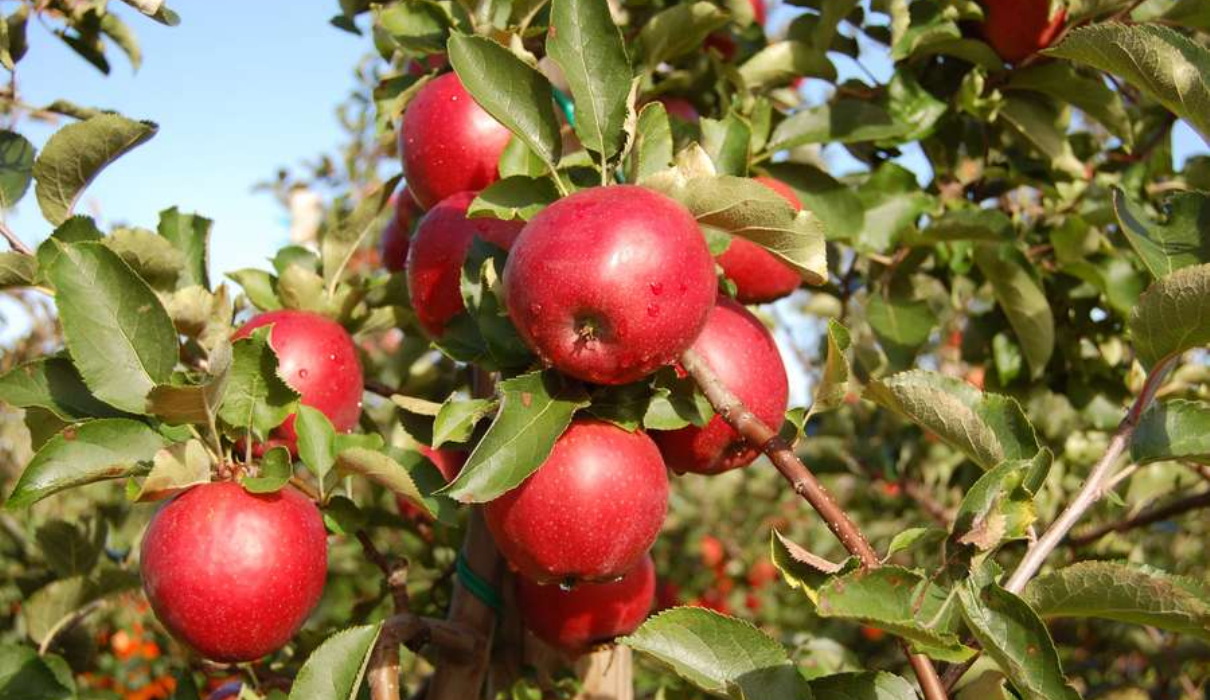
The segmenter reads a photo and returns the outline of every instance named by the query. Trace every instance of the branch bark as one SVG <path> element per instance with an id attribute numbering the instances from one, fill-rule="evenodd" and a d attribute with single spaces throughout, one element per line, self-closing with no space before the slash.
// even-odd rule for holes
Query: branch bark
<path id="1" fill-rule="evenodd" d="M 1154 524 L 1197 509 L 1210 507 L 1210 490 L 1173 501 L 1165 505 L 1145 510 L 1130 518 L 1100 527 L 1078 536 L 1072 537 L 1068 543 L 1071 547 L 1081 547 L 1093 543 L 1112 532 L 1120 533 Z"/>
<path id="2" fill-rule="evenodd" d="M 881 566 L 881 560 L 862 532 L 821 483 L 797 456 L 789 445 L 750 411 L 721 381 L 704 360 L 694 350 L 687 350 L 681 357 L 681 365 L 694 379 L 718 414 L 752 445 L 757 445 L 767 455 L 795 492 L 811 505 L 846 549 L 860 560 L 864 568 L 873 569 Z M 947 694 L 931 661 L 925 656 L 912 653 L 905 642 L 903 647 L 927 700 L 946 700 Z"/>
<path id="3" fill-rule="evenodd" d="M 372 700 L 400 700 L 400 645 L 411 638 L 405 635 L 406 627 L 399 624 L 384 624 L 371 654 L 367 672 L 367 679 L 370 687 Z M 364 530 L 360 530 L 355 534 L 368 558 L 382 571 L 387 588 L 391 596 L 396 615 L 409 615 L 410 602 L 406 586 L 408 570 L 407 560 L 391 560 L 380 552 Z"/>
<path id="4" fill-rule="evenodd" d="M 11 229 L 6 222 L 0 219 L 0 234 L 9 244 L 12 249 L 19 253 L 30 256 L 34 255 L 34 251 L 17 236 Z"/>

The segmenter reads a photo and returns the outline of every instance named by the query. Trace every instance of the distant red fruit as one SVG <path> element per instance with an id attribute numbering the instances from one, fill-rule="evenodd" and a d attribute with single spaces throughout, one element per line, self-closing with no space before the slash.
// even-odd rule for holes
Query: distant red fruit
<path id="1" fill-rule="evenodd" d="M 656 446 L 643 431 L 629 432 L 604 421 L 578 419 L 559 437 L 546 461 L 524 483 L 485 505 L 485 519 L 506 561 L 523 575 L 540 583 L 611 581 L 632 569 L 644 558 L 662 527 L 667 508 L 668 478 Z"/>
<path id="2" fill-rule="evenodd" d="M 524 624 L 542 640 L 571 655 L 579 655 L 593 647 L 634 631 L 645 619 L 652 607 L 656 588 L 654 565 L 650 556 L 645 556 L 636 568 L 627 573 L 619 580 L 606 583 L 583 583 L 565 591 L 557 585 L 538 584 L 522 576 L 517 578 L 517 600 Z"/>
<path id="3" fill-rule="evenodd" d="M 448 322 L 465 308 L 461 292 L 461 270 L 475 237 L 501 248 L 508 250 L 522 230 L 523 223 L 489 218 L 467 218 L 466 214 L 476 192 L 460 192 L 444 199 L 422 217 L 413 234 L 407 268 L 407 281 L 412 304 L 421 325 L 433 338 L 441 338 Z"/>
<path id="4" fill-rule="evenodd" d="M 502 280 L 509 314 L 522 338 L 544 363 L 583 381 L 613 385 L 634 382 L 675 361 L 699 333 L 714 302 L 717 287 L 714 264 L 696 220 L 682 205 L 661 194 L 632 184 L 584 189 L 547 207 L 527 224 L 513 246 Z"/>
<path id="5" fill-rule="evenodd" d="M 327 417 L 338 432 L 349 432 L 357 425 L 361 411 L 364 386 L 361 366 L 355 345 L 347 331 L 336 322 L 315 313 L 293 310 L 280 310 L 259 314 L 233 333 L 233 340 L 249 336 L 255 329 L 272 325 L 268 341 L 278 357 L 278 373 L 289 386 L 299 393 L 301 403 L 319 410 Z M 294 427 L 295 415 L 290 415 L 265 444 L 257 448 L 257 452 L 279 445 L 287 447 L 292 453 L 297 454 L 297 434 Z"/>
<path id="6" fill-rule="evenodd" d="M 405 186 L 394 198 L 394 214 L 383 231 L 380 242 L 380 254 L 383 265 L 391 272 L 400 272 L 404 270 L 408 256 L 411 231 L 416 221 L 424 213 Z"/>
<path id="7" fill-rule="evenodd" d="M 320 599 L 326 578 L 326 531 L 316 504 L 290 488 L 271 494 L 250 494 L 234 481 L 197 485 L 164 504 L 153 517 L 143 539 L 140 562 L 144 588 L 158 619 L 177 638 L 208 659 L 223 662 L 252 661 L 280 649 L 294 636 Z"/>
<path id="8" fill-rule="evenodd" d="M 762 558 L 753 564 L 749 570 L 747 576 L 748 583 L 754 589 L 759 589 L 776 580 L 778 573 L 776 566 L 770 561 Z"/>
<path id="9" fill-rule="evenodd" d="M 699 543 L 702 563 L 705 567 L 713 569 L 720 566 L 726 560 L 726 550 L 724 545 L 721 540 L 711 535 L 703 535 Z"/>
<path id="10" fill-rule="evenodd" d="M 726 386 L 762 421 L 774 428 L 780 427 L 788 402 L 788 381 L 784 365 L 772 336 L 762 323 L 744 307 L 729 299 L 720 298 L 693 348 Z M 691 425 L 672 431 L 660 431 L 652 433 L 669 468 L 678 473 L 715 474 L 748 465 L 759 456 L 759 449 L 745 441 L 721 416 L 715 415 L 703 428 Z"/>
<path id="11" fill-rule="evenodd" d="M 429 209 L 445 198 L 460 192 L 480 190 L 498 179 L 498 160 L 511 136 L 510 132 L 477 104 L 454 73 L 448 73 L 434 79 L 418 91 L 405 110 L 399 136 L 404 171 L 409 189 L 422 208 Z"/>
<path id="12" fill-rule="evenodd" d="M 1058 37 L 1066 20 L 1066 12 L 1063 8 L 1051 18 L 1050 13 L 1050 0 L 983 0 L 985 16 L 982 32 L 985 39 L 1003 60 L 1010 63 L 1018 63 L 1040 50 L 1046 48 Z"/>
<path id="13" fill-rule="evenodd" d="M 734 237 L 725 252 L 717 258 L 724 274 L 736 284 L 736 298 L 743 303 L 766 303 L 788 295 L 802 284 L 801 277 L 795 271 L 764 248 L 746 239 Z M 793 190 L 785 184 L 773 178 L 761 176 L 755 179 L 779 194 L 797 210 L 802 209 L 802 204 Z"/>

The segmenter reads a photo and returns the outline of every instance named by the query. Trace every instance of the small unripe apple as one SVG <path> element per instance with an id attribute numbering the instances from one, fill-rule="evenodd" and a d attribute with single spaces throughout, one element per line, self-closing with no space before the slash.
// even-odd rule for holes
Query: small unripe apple
<path id="1" fill-rule="evenodd" d="M 630 184 L 584 189 L 549 206 L 531 220 L 514 243 L 502 279 L 508 311 L 522 338 L 544 363 L 574 377 L 597 384 L 624 384 L 638 380 L 673 361 L 695 340 L 713 304 L 717 288 L 713 261 L 695 218 L 677 202 L 651 190 Z"/>
<path id="2" fill-rule="evenodd" d="M 546 461 L 520 485 L 485 505 L 485 519 L 504 558 L 521 574 L 539 583 L 603 582 L 618 578 L 638 565 L 655 540 L 665 518 L 669 486 L 666 470 L 655 443 L 642 431 L 629 432 L 610 423 L 589 419 L 576 419 L 558 439 Z"/>
<path id="3" fill-rule="evenodd" d="M 721 298 L 692 348 L 713 371 L 724 385 L 737 396 L 756 417 L 775 429 L 780 427 L 788 402 L 788 381 L 784 365 L 772 336 L 762 323 L 743 306 L 729 299 Z M 759 448 L 748 443 L 720 415 L 714 415 L 703 428 L 691 425 L 677 430 L 654 432 L 653 436 L 670 469 L 678 473 L 715 474 L 748 465 L 760 455 Z"/>
<path id="4" fill-rule="evenodd" d="M 326 577 L 326 533 L 319 510 L 313 502 L 290 488 L 271 494 L 250 494 L 234 481 L 196 485 L 163 505 L 154 515 L 143 538 L 140 563 L 144 588 L 156 616 L 170 633 L 204 657 L 222 663 L 251 661 L 281 649 L 296 634 L 321 597 Z"/>
<path id="5" fill-rule="evenodd" d="M 1066 12 L 1063 8 L 1051 18 L 1050 13 L 1050 0 L 982 0 L 985 16 L 982 31 L 984 37 L 1001 58 L 1010 63 L 1017 63 L 1051 44 L 1060 33 L 1066 20 Z"/>
<path id="6" fill-rule="evenodd" d="M 753 242 L 739 237 L 733 237 L 729 246 L 717 260 L 726 277 L 736 284 L 736 298 L 743 303 L 766 303 L 787 296 L 801 285 L 801 277 L 790 267 L 764 248 Z M 793 190 L 781 181 L 765 176 L 760 176 L 755 179 L 778 194 L 797 210 L 802 210 L 802 204 Z"/>
<path id="7" fill-rule="evenodd" d="M 648 615 L 654 600 L 656 582 L 654 564 L 650 556 L 644 556 L 638 567 L 624 574 L 620 580 L 604 583 L 582 583 L 569 589 L 536 583 L 522 576 L 517 578 L 517 600 L 523 622 L 536 636 L 552 646 L 572 656 L 577 656 L 596 646 L 633 632 Z"/>
<path id="8" fill-rule="evenodd" d="M 466 214 L 476 192 L 460 192 L 444 199 L 421 218 L 413 233 L 407 268 L 407 281 L 412 304 L 421 325 L 434 338 L 441 337 L 448 322 L 465 308 L 460 287 L 462 267 L 475 237 L 507 250 L 522 230 L 524 223 L 490 218 L 467 218 Z"/>
<path id="9" fill-rule="evenodd" d="M 477 104 L 454 73 L 448 73 L 436 78 L 420 89 L 405 109 L 399 135 L 403 167 L 409 190 L 422 208 L 429 209 L 443 199 L 459 192 L 480 190 L 498 179 L 498 160 L 511 136 L 510 132 Z"/>
<path id="10" fill-rule="evenodd" d="M 405 268 L 409 252 L 410 238 L 413 226 L 423 213 L 406 187 L 394 197 L 393 215 L 383 231 L 380 242 L 380 252 L 382 264 L 391 272 L 402 272 Z"/>
<path id="11" fill-rule="evenodd" d="M 361 363 L 351 337 L 341 325 L 319 314 L 295 310 L 280 310 L 259 314 L 233 333 L 233 340 L 249 336 L 255 329 L 272 325 L 268 341 L 278 357 L 278 375 L 299 394 L 301 403 L 319 410 L 326 416 L 338 432 L 349 432 L 357 425 L 361 411 L 364 387 Z M 292 414 L 275 430 L 266 444 L 257 446 L 257 453 L 280 445 L 297 454 L 297 435 L 294 425 L 296 417 Z"/>

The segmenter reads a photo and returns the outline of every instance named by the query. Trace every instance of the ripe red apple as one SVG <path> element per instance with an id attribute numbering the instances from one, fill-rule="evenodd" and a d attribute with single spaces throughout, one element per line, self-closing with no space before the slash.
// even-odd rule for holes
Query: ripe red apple
<path id="1" fill-rule="evenodd" d="M 269 341 L 277 355 L 279 364 L 278 373 L 290 387 L 299 393 L 301 403 L 321 411 L 331 422 L 338 432 L 349 432 L 357 425 L 361 410 L 364 387 L 361 364 L 354 343 L 345 329 L 334 321 L 315 313 L 293 310 L 281 310 L 259 314 L 233 333 L 233 339 L 245 338 L 258 328 L 272 325 Z M 278 445 L 287 447 L 293 454 L 297 454 L 297 434 L 294 427 L 295 417 L 291 414 L 264 445 L 258 447 L 258 452 Z"/>
<path id="2" fill-rule="evenodd" d="M 640 564 L 619 580 L 605 583 L 583 583 L 566 590 L 557 585 L 541 585 L 522 576 L 517 578 L 517 600 L 523 622 L 536 636 L 552 646 L 572 656 L 577 656 L 596 646 L 633 632 L 648 615 L 655 597 L 655 571 L 651 556 L 644 556 Z"/>
<path id="3" fill-rule="evenodd" d="M 762 421 L 775 429 L 780 426 L 788 403 L 788 381 L 784 365 L 772 336 L 762 323 L 744 307 L 730 299 L 720 298 L 701 334 L 692 347 L 726 386 Z M 715 415 L 704 427 L 690 426 L 676 430 L 655 432 L 654 437 L 669 468 L 678 473 L 715 474 L 748 465 L 760 454 L 758 448 L 746 442 L 721 416 Z"/>
<path id="4" fill-rule="evenodd" d="M 700 115 L 693 103 L 683 97 L 673 96 L 666 96 L 655 99 L 664 106 L 666 112 L 669 116 L 682 121 L 695 124 L 699 121 Z"/>
<path id="5" fill-rule="evenodd" d="M 462 267 L 475 236 L 507 251 L 520 233 L 524 224 L 518 221 L 504 221 L 492 218 L 467 218 L 466 213 L 475 196 L 476 192 L 460 192 L 444 199 L 423 216 L 413 233 L 407 268 L 407 281 L 412 304 L 420 323 L 429 334 L 436 338 L 442 336 L 446 323 L 464 309 L 460 283 Z"/>
<path id="6" fill-rule="evenodd" d="M 798 273 L 767 250 L 752 241 L 734 236 L 729 246 L 717 260 L 724 274 L 736 284 L 736 298 L 743 303 L 767 303 L 788 295 L 800 286 L 802 281 Z M 802 210 L 802 205 L 795 193 L 788 185 L 770 177 L 760 176 L 755 179 L 780 195 L 797 210 Z"/>
<path id="7" fill-rule="evenodd" d="M 527 224 L 514 244 L 503 274 L 503 289 L 509 313 L 522 338 L 544 363 L 579 379 L 600 384 L 623 384 L 635 381 L 672 362 L 693 342 L 703 325 L 716 296 L 714 264 L 696 220 L 680 204 L 663 195 L 638 186 L 619 185 L 582 190 L 547 207 Z"/>
<path id="8" fill-rule="evenodd" d="M 443 199 L 459 192 L 480 190 L 498 179 L 498 160 L 512 134 L 477 104 L 454 73 L 447 73 L 433 80 L 420 89 L 404 111 L 399 137 L 404 173 L 411 193 L 422 208 L 429 209 Z"/>
<path id="9" fill-rule="evenodd" d="M 391 272 L 399 272 L 404 271 L 408 257 L 411 233 L 413 226 L 423 213 L 406 187 L 394 197 L 394 214 L 383 231 L 380 241 L 380 254 L 383 265 Z"/>
<path id="10" fill-rule="evenodd" d="M 767 15 L 766 8 L 764 0 L 749 0 L 752 9 L 756 24 L 763 26 L 765 23 Z"/>
<path id="11" fill-rule="evenodd" d="M 577 418 L 557 440 L 547 460 L 524 483 L 485 505 L 485 520 L 506 560 L 521 574 L 539 583 L 596 582 L 613 580 L 637 566 L 654 541 L 665 519 L 669 486 L 666 470 L 656 446 L 643 431 L 629 432 L 608 422 Z"/>
<path id="12" fill-rule="evenodd" d="M 326 575 L 326 533 L 319 510 L 312 501 L 290 488 L 271 494 L 250 494 L 234 481 L 196 485 L 163 505 L 152 518 L 142 542 L 140 563 L 144 588 L 156 616 L 170 633 L 208 659 L 223 662 L 252 661 L 282 648 L 297 632 L 322 596 Z"/>
<path id="13" fill-rule="evenodd" d="M 983 0 L 985 15 L 982 31 L 984 37 L 1001 58 L 1010 63 L 1017 63 L 1051 44 L 1060 33 L 1066 20 L 1066 12 L 1063 8 L 1051 18 L 1050 13 L 1050 0 Z"/>

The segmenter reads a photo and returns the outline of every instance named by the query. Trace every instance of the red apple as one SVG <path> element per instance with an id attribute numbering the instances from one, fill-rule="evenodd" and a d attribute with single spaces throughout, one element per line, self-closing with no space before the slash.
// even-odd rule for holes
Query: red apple
<path id="1" fill-rule="evenodd" d="M 766 303 L 786 296 L 799 287 L 802 281 L 798 273 L 767 250 L 752 241 L 734 236 L 726 251 L 717 258 L 724 274 L 736 284 L 736 298 L 743 303 Z M 802 210 L 802 204 L 792 189 L 784 183 L 766 176 L 760 176 L 755 179 L 779 194 L 797 210 Z"/>
<path id="2" fill-rule="evenodd" d="M 140 564 L 145 592 L 157 617 L 170 633 L 208 659 L 221 662 L 250 662 L 284 647 L 297 632 L 322 596 L 326 575 L 326 533 L 319 510 L 313 502 L 290 488 L 271 494 L 250 494 L 234 481 L 197 485 L 164 504 L 153 517 L 142 541 Z"/>
<path id="3" fill-rule="evenodd" d="M 462 267 L 475 236 L 507 251 L 520 233 L 524 224 L 517 221 L 504 221 L 492 218 L 467 218 L 466 213 L 475 196 L 476 192 L 460 192 L 444 199 L 421 218 L 413 234 L 407 269 L 407 281 L 412 304 L 420 323 L 431 336 L 439 338 L 450 320 L 464 309 L 460 284 Z"/>
<path id="4" fill-rule="evenodd" d="M 428 209 L 447 197 L 460 192 L 480 190 L 498 179 L 498 160 L 512 134 L 477 104 L 454 73 L 447 73 L 433 80 L 420 89 L 404 111 L 399 137 L 404 171 L 410 192 L 423 209 Z"/>
<path id="5" fill-rule="evenodd" d="M 278 373 L 290 387 L 299 393 L 301 403 L 321 411 L 339 432 L 349 432 L 357 425 L 361 410 L 364 386 L 361 365 L 354 342 L 341 325 L 319 314 L 293 310 L 280 310 L 260 314 L 234 332 L 233 339 L 245 338 L 258 328 L 272 325 L 269 341 L 277 355 L 279 364 Z M 263 446 L 258 446 L 258 452 L 279 445 L 287 447 L 292 453 L 297 454 L 297 436 L 294 426 L 295 416 L 290 415 Z"/>
<path id="6" fill-rule="evenodd" d="M 673 96 L 666 96 L 655 99 L 664 106 L 666 112 L 669 116 L 682 121 L 695 124 L 699 121 L 699 113 L 693 103 L 683 97 Z"/>
<path id="7" fill-rule="evenodd" d="M 705 328 L 692 347 L 726 386 L 762 421 L 775 429 L 780 426 L 788 403 L 788 381 L 784 365 L 772 336 L 762 323 L 745 308 L 732 300 L 722 298 L 714 309 Z M 668 466 L 676 473 L 715 474 L 748 465 L 759 455 L 759 449 L 745 441 L 721 416 L 715 415 L 704 427 L 690 426 L 677 430 L 655 432 L 654 437 Z"/>
<path id="8" fill-rule="evenodd" d="M 517 601 L 523 622 L 536 636 L 552 646 L 572 656 L 580 655 L 594 647 L 634 631 L 648 615 L 655 597 L 655 571 L 651 556 L 644 556 L 640 564 L 616 581 L 604 583 L 583 583 L 566 590 L 557 585 L 545 585 L 534 582 L 522 576 L 517 579 Z"/>
<path id="9" fill-rule="evenodd" d="M 613 580 L 634 568 L 649 551 L 665 519 L 669 486 L 666 470 L 656 446 L 643 431 L 629 432 L 608 422 L 577 418 L 557 440 L 547 460 L 524 483 L 485 505 L 485 520 L 507 562 L 524 576 L 540 583 L 599 582 Z"/>
<path id="10" fill-rule="evenodd" d="M 600 384 L 623 384 L 639 380 L 662 366 L 670 364 L 693 342 L 703 325 L 716 296 L 714 264 L 696 220 L 680 204 L 659 193 L 638 186 L 618 185 L 582 190 L 547 207 L 527 224 L 514 244 L 503 274 L 503 289 L 509 313 L 522 338 L 544 363 L 576 378 Z"/>
<path id="11" fill-rule="evenodd" d="M 765 23 L 767 15 L 766 8 L 764 0 L 749 0 L 754 16 L 755 22 L 763 27 Z"/>
<path id="12" fill-rule="evenodd" d="M 394 214 L 383 231 L 380 242 L 380 254 L 383 265 L 391 272 L 399 272 L 404 271 L 408 257 L 411 233 L 413 226 L 423 213 L 406 187 L 394 197 Z"/>
<path id="13" fill-rule="evenodd" d="M 1017 63 L 1051 44 L 1060 33 L 1066 20 L 1066 12 L 1063 8 L 1051 18 L 1050 13 L 1050 0 L 983 0 L 985 15 L 982 32 L 985 39 L 1003 60 L 1010 63 Z"/>

